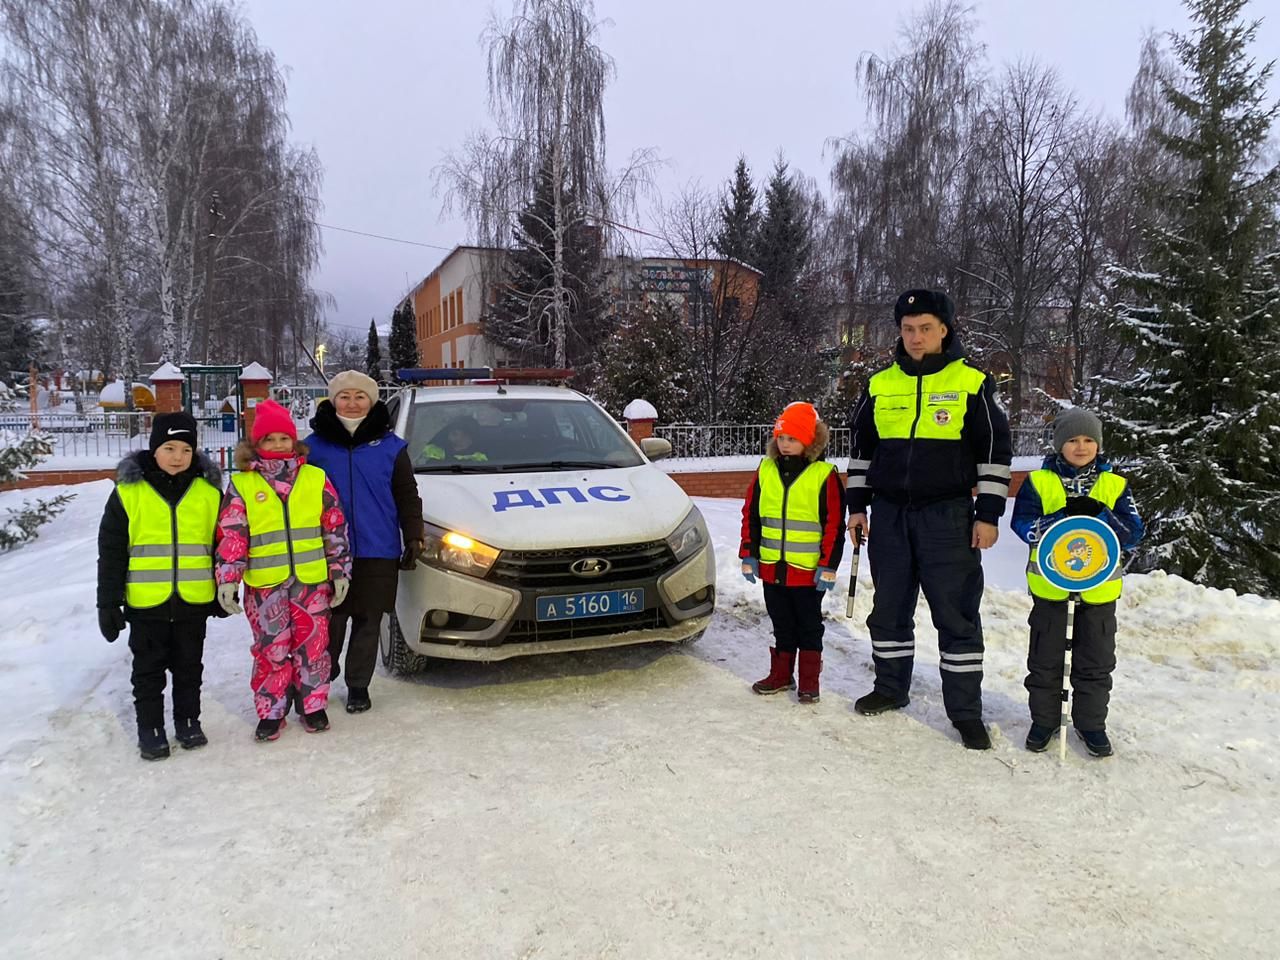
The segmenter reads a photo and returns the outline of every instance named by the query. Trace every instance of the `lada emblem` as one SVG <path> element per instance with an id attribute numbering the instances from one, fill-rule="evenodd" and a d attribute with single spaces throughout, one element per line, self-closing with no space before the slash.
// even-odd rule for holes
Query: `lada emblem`
<path id="1" fill-rule="evenodd" d="M 610 570 L 612 565 L 607 559 L 595 557 L 589 557 L 574 561 L 570 566 L 570 571 L 579 577 L 590 578 L 602 576 Z"/>

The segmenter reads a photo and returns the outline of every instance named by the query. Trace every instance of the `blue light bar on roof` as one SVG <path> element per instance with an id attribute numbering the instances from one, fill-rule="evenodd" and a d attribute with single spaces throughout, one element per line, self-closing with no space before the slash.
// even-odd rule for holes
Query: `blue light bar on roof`
<path id="1" fill-rule="evenodd" d="M 489 379 L 492 375 L 492 370 L 486 366 L 478 368 L 405 368 L 396 371 L 396 376 L 399 380 L 407 382 L 419 382 L 431 380 L 453 380 L 457 381 L 479 379 Z"/>

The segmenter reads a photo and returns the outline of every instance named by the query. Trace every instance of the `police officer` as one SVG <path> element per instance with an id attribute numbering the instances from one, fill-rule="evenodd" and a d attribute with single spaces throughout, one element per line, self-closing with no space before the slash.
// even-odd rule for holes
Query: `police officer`
<path id="1" fill-rule="evenodd" d="M 946 712 L 968 749 L 990 749 L 991 743 L 982 719 L 981 688 L 984 650 L 979 608 L 984 582 L 979 551 L 995 545 L 1010 481 L 1011 441 L 1007 419 L 997 403 L 992 379 L 968 363 L 954 332 L 954 307 L 946 293 L 915 288 L 901 294 L 893 311 L 900 333 L 894 363 L 873 375 L 851 418 L 852 449 L 847 482 L 850 536 L 866 537 L 875 591 L 872 612 L 868 619 L 876 678 L 873 691 L 855 702 L 858 713 L 873 715 L 907 706 L 915 652 L 914 615 L 920 589 L 924 590 L 939 637 L 941 680 Z M 873 536 L 868 520 L 868 505 L 875 520 Z"/>

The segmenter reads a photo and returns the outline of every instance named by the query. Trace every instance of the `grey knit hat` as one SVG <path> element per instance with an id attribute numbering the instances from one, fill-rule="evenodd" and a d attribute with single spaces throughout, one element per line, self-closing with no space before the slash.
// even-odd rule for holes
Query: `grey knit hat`
<path id="1" fill-rule="evenodd" d="M 1088 436 L 1096 441 L 1100 450 L 1102 446 L 1102 425 L 1100 419 L 1089 410 L 1079 407 L 1073 407 L 1059 414 L 1053 425 L 1053 440 L 1055 452 L 1060 452 L 1067 441 L 1077 436 Z"/>

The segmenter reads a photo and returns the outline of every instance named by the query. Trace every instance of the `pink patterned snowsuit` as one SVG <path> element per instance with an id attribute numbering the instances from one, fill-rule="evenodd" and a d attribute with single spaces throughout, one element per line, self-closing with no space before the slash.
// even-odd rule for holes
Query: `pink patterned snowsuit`
<path id="1" fill-rule="evenodd" d="M 308 586 L 291 575 L 280 585 L 268 588 L 244 587 L 244 608 L 254 636 L 251 652 L 255 662 L 250 682 L 259 719 L 280 719 L 289 711 L 291 690 L 299 692 L 304 714 L 326 708 L 331 665 L 328 650 L 328 625 L 332 588 L 331 581 Z M 217 583 L 241 583 L 247 564 L 250 533 L 245 503 L 233 485 L 228 485 L 219 516 L 216 576 Z M 352 576 L 347 526 L 336 491 L 327 479 L 324 484 L 321 526 L 330 580 Z M 248 468 L 262 474 L 282 499 L 287 498 L 304 457 L 279 460 L 254 457 Z"/>

